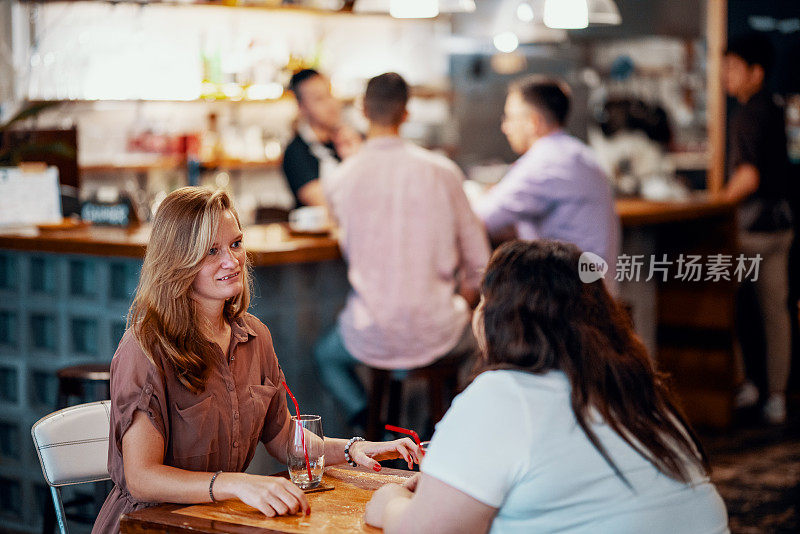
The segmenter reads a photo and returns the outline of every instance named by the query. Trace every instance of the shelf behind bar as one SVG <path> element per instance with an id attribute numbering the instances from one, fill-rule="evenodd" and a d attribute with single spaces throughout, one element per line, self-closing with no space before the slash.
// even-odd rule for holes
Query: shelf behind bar
<path id="1" fill-rule="evenodd" d="M 147 162 L 126 164 L 109 162 L 95 163 L 78 166 L 82 172 L 108 172 L 123 171 L 144 172 L 160 170 L 182 170 L 186 165 L 186 160 L 180 156 L 175 158 L 166 158 Z M 280 168 L 281 160 L 258 161 L 244 161 L 232 159 L 199 162 L 203 169 L 215 169 L 236 171 L 241 170 L 267 170 Z"/>
<path id="2" fill-rule="evenodd" d="M 201 97 L 192 99 L 154 99 L 120 98 L 76 99 L 37 99 L 27 101 L 32 104 L 47 103 L 76 104 L 111 103 L 122 103 L 126 104 L 133 103 L 224 103 L 247 104 L 272 104 L 294 99 L 291 95 L 284 93 L 281 97 L 273 99 L 239 99 L 205 98 Z"/>
<path id="3" fill-rule="evenodd" d="M 281 96 L 274 99 L 238 99 L 202 97 L 191 99 L 139 99 L 135 98 L 127 99 L 41 99 L 27 100 L 29 104 L 52 103 L 71 104 L 120 103 L 124 104 L 135 103 L 181 103 L 260 104 L 274 104 L 294 100 L 293 96 L 286 92 Z M 454 94 L 452 90 L 432 87 L 416 86 L 411 88 L 411 97 L 422 99 L 444 99 L 452 101 Z M 356 97 L 346 97 L 339 99 L 346 104 L 352 104 L 356 101 Z"/>
<path id="4" fill-rule="evenodd" d="M 219 1 L 203 0 L 182 1 L 170 0 L 102 0 L 107 4 L 131 4 L 144 7 L 155 6 L 178 7 L 182 8 L 193 7 L 210 7 L 244 9 L 252 9 L 272 11 L 279 11 L 309 15 L 324 16 L 335 15 L 391 17 L 388 12 L 355 12 L 348 8 L 349 4 L 345 2 L 341 10 L 327 10 L 308 6 L 284 4 L 278 5 L 270 5 L 265 2 L 245 2 L 234 0 Z M 97 0 L 19 0 L 23 3 L 64 4 L 87 3 L 98 3 Z M 407 19 L 394 19 L 400 21 Z"/>

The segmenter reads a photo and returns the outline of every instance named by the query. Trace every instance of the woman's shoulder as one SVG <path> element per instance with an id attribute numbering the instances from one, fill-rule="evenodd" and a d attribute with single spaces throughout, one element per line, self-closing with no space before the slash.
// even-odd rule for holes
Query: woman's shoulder
<path id="1" fill-rule="evenodd" d="M 535 408 L 537 412 L 556 410 L 562 410 L 564 406 L 569 406 L 570 388 L 568 379 L 560 371 L 551 371 L 539 374 L 516 370 L 501 369 L 485 371 L 479 375 L 457 398 L 453 405 L 468 412 L 472 412 L 484 406 L 491 406 L 494 414 L 498 410 L 516 413 L 529 411 Z"/>
<path id="2" fill-rule="evenodd" d="M 146 353 L 132 328 L 128 328 L 124 333 L 118 345 L 112 361 L 136 361 L 141 359 L 148 360 Z"/>
<path id="3" fill-rule="evenodd" d="M 116 366 L 124 365 L 130 367 L 141 369 L 146 372 L 153 372 L 157 374 L 163 374 L 170 366 L 160 350 L 155 347 L 148 347 L 145 345 L 146 341 L 146 334 L 138 332 L 133 328 L 129 326 L 124 333 L 119 343 L 111 363 L 112 369 Z"/>
<path id="4" fill-rule="evenodd" d="M 540 390 L 551 392 L 558 391 L 569 391 L 569 381 L 562 372 L 554 370 L 543 373 L 533 373 L 519 370 L 505 369 L 496 369 L 483 372 L 477 376 L 467 389 L 473 388 L 478 392 L 490 391 L 499 393 L 516 394 L 520 392 L 534 392 Z"/>
<path id="5" fill-rule="evenodd" d="M 121 339 L 111 362 L 111 368 L 112 380 L 116 383 L 137 383 L 146 377 L 151 377 L 160 374 L 156 365 L 148 355 L 134 331 L 129 328 L 125 332 Z"/>

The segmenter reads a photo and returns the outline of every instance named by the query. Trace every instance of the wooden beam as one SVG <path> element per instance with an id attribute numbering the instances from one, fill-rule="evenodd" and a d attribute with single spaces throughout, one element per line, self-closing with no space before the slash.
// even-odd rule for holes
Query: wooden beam
<path id="1" fill-rule="evenodd" d="M 14 35 L 14 28 L 12 18 L 13 2 L 0 2 L 0 102 L 11 102 L 15 100 L 15 86 L 16 76 L 14 70 L 14 56 L 12 52 L 14 49 L 12 36 Z"/>
<path id="2" fill-rule="evenodd" d="M 722 84 L 723 66 L 723 55 L 727 42 L 727 0 L 707 0 L 707 27 L 706 31 L 707 47 L 707 125 L 709 148 L 709 161 L 707 177 L 707 189 L 712 193 L 717 193 L 721 191 L 725 182 L 726 109 L 726 98 Z"/>

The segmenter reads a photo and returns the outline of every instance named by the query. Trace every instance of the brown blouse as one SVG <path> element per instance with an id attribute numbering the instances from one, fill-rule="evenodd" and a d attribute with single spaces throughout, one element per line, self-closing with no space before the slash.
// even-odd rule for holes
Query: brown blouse
<path id="1" fill-rule="evenodd" d="M 185 470 L 243 472 L 252 459 L 259 440 L 267 444 L 278 435 L 289 418 L 286 397 L 281 387 L 284 376 L 280 368 L 267 327 L 252 315 L 247 314 L 231 323 L 231 340 L 227 357 L 219 350 L 204 391 L 198 394 L 191 393 L 177 380 L 168 363 L 159 361 L 163 374 L 151 363 L 130 330 L 123 336 L 111 364 L 111 422 L 108 464 L 110 476 L 115 485 L 105 502 L 94 525 L 93 533 L 118 533 L 120 515 L 155 504 L 138 502 L 128 492 L 123 469 L 122 439 L 131 424 L 136 410 L 143 411 L 163 438 L 166 445 L 164 464 Z"/>

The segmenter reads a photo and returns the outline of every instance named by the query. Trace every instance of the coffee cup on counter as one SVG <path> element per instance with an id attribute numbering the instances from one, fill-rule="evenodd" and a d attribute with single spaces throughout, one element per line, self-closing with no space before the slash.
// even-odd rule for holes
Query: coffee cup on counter
<path id="1" fill-rule="evenodd" d="M 292 210 L 289 214 L 289 226 L 292 231 L 299 232 L 318 232 L 327 231 L 329 228 L 327 209 L 321 206 L 308 206 Z"/>

